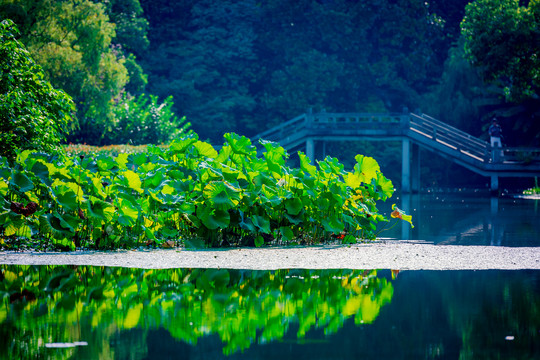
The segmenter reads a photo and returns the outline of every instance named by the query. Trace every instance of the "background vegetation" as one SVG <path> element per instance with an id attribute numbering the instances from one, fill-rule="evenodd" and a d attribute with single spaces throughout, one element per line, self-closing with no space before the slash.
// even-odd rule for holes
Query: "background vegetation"
<path id="1" fill-rule="evenodd" d="M 538 95 L 539 1 L 498 0 L 458 1 L 371 0 L 358 2 L 342 0 L 270 0 L 262 2 L 251 0 L 174 0 L 0 0 L 0 17 L 13 19 L 21 31 L 19 39 L 43 70 L 46 80 L 72 97 L 76 105 L 77 126 L 67 140 L 71 142 L 101 145 L 125 142 L 129 138 L 134 144 L 171 141 L 173 132 L 159 130 L 160 138 L 147 137 L 153 126 L 170 122 L 174 128 L 186 130 L 181 123 L 174 123 L 174 114 L 185 115 L 200 136 L 214 143 L 220 142 L 224 133 L 233 131 L 249 137 L 309 109 L 341 112 L 400 111 L 405 107 L 422 111 L 484 139 L 488 120 L 494 113 L 500 118 L 508 146 L 540 146 L 540 99 Z M 432 166 L 429 182 L 447 183 L 472 176 L 454 176 L 459 170 L 442 161 Z M 170 115 L 148 122 L 147 117 L 134 114 L 147 110 L 144 105 L 158 107 L 163 103 Z M 395 152 L 383 147 L 381 164 L 396 163 Z M 135 103 L 140 104 L 127 115 L 122 109 Z M 340 153 L 344 147 L 339 145 L 332 146 Z"/>

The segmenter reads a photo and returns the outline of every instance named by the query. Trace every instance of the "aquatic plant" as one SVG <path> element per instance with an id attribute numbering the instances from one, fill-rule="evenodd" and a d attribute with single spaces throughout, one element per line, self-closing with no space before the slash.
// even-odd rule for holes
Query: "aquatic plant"
<path id="1" fill-rule="evenodd" d="M 384 177 L 377 162 L 372 158 L 357 154 L 353 171 L 346 171 L 336 158 L 328 157 L 314 165 L 306 155 L 299 151 L 300 167 L 287 167 L 288 152 L 276 143 L 261 140 L 262 157 L 248 138 L 230 133 L 224 135 L 225 142 L 219 151 L 193 134 L 173 142 L 167 147 L 148 146 L 146 153 L 121 153 L 114 157 L 101 153 L 93 155 L 65 156 L 26 151 L 19 154 L 13 167 L 4 159 L 0 159 L 0 242 L 13 248 L 27 242 L 36 247 L 77 248 L 127 248 L 140 245 L 163 244 L 174 245 L 178 240 L 188 246 L 199 244 L 206 246 L 252 245 L 261 246 L 267 243 L 303 243 L 314 244 L 338 238 L 345 243 L 353 243 L 360 239 L 375 239 L 376 223 L 388 220 L 377 212 L 376 202 L 390 197 L 394 190 L 391 181 Z M 16 211 L 29 206 L 33 211 Z"/>

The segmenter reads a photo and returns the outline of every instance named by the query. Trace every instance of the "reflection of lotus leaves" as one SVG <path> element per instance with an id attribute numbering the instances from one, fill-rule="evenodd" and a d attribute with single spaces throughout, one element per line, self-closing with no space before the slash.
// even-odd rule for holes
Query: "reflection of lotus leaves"
<path id="1" fill-rule="evenodd" d="M 123 328 L 126 329 L 131 329 L 138 325 L 140 320 L 142 309 L 143 311 L 143 304 L 139 303 L 128 310 L 123 323 Z"/>
<path id="2" fill-rule="evenodd" d="M 120 331 L 138 328 L 145 332 L 160 327 L 168 330 L 172 337 L 190 344 L 197 344 L 198 339 L 211 334 L 219 335 L 224 344 L 223 353 L 229 354 L 249 348 L 254 342 L 264 343 L 284 338 L 291 324 L 298 323 L 297 338 L 304 338 L 313 327 L 323 329 L 326 334 L 334 333 L 342 327 L 347 319 L 353 317 L 356 324 L 371 323 L 378 316 L 380 308 L 392 299 L 393 285 L 385 279 L 377 277 L 375 271 L 347 270 L 303 270 L 249 271 L 218 269 L 181 269 L 157 270 L 87 267 L 23 267 L 2 265 L 4 281 L 0 282 L 0 294 L 27 289 L 35 293 L 38 300 L 17 307 L 5 302 L 10 297 L 2 296 L 4 302 L 0 316 L 2 326 L 24 327 L 40 338 L 47 338 L 59 343 L 71 343 L 78 340 L 71 337 L 73 324 L 88 324 L 89 329 L 82 328 L 75 332 L 91 333 L 88 349 L 101 349 L 103 342 L 108 343 L 113 335 L 110 330 L 116 327 Z M 11 331 L 14 342 L 27 341 L 17 331 Z M 40 357 L 40 347 L 36 346 L 31 358 Z M 44 312 L 43 317 L 26 316 L 27 312 L 33 313 Z"/>

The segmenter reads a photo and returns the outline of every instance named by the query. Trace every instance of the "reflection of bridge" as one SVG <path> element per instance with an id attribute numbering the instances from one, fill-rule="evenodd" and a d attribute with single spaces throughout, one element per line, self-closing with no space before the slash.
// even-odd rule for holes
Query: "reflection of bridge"
<path id="1" fill-rule="evenodd" d="M 426 115 L 410 113 L 396 114 L 326 113 L 306 113 L 257 135 L 254 139 L 262 139 L 279 142 L 284 148 L 291 150 L 300 146 L 305 146 L 307 156 L 313 159 L 315 154 L 315 142 L 369 140 L 402 140 L 402 192 L 419 191 L 419 146 L 435 153 L 481 175 L 491 177 L 491 190 L 498 190 L 498 177 L 530 177 L 540 175 L 540 148 L 504 148 L 504 155 L 494 163 L 491 157 L 491 148 L 489 143 Z M 493 152 L 497 156 L 499 152 Z"/>

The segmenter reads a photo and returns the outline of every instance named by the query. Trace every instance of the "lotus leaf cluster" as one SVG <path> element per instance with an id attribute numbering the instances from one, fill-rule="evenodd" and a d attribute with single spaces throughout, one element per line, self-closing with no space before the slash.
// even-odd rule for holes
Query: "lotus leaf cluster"
<path id="1" fill-rule="evenodd" d="M 394 190 L 391 181 L 384 177 L 377 162 L 372 158 L 357 154 L 355 167 L 348 172 L 336 158 L 329 157 L 313 164 L 305 154 L 299 152 L 299 168 L 285 165 L 290 155 L 279 144 L 261 140 L 257 149 L 248 138 L 232 133 L 224 134 L 225 143 L 218 150 L 209 143 L 202 141 L 194 134 L 173 142 L 167 147 L 149 146 L 144 153 L 122 153 L 114 157 L 104 154 L 74 156 L 56 155 L 25 151 L 19 154 L 14 165 L 0 158 L 0 239 L 4 246 L 22 241 L 65 249 L 86 248 L 104 249 L 182 243 L 187 246 L 261 246 L 267 243 L 289 244 L 294 243 L 316 244 L 337 238 L 346 243 L 375 238 L 376 223 L 388 220 L 377 212 L 376 202 L 390 197 Z"/>

